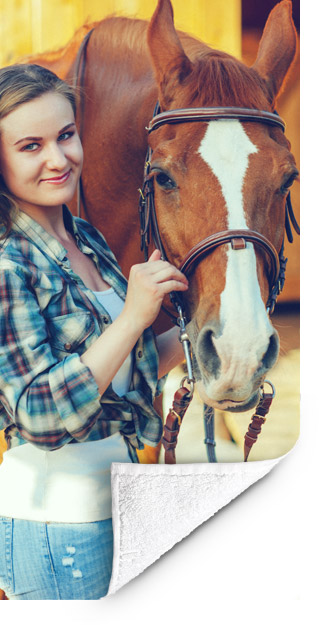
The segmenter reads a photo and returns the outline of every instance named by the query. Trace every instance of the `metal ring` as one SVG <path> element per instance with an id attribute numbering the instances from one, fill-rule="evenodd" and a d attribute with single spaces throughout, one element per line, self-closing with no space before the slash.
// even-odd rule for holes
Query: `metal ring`
<path id="1" fill-rule="evenodd" d="M 276 393 L 274 385 L 270 381 L 265 379 L 263 383 L 260 388 L 261 394 L 262 397 L 264 394 L 264 384 L 269 384 L 272 390 L 272 398 L 274 397 Z"/>
<path id="2" fill-rule="evenodd" d="M 184 384 L 185 380 L 190 386 L 190 390 L 189 392 L 191 396 L 193 395 L 195 386 L 195 381 L 194 379 L 190 379 L 188 376 L 184 376 L 182 379 L 180 384 L 180 388 L 182 388 Z"/>

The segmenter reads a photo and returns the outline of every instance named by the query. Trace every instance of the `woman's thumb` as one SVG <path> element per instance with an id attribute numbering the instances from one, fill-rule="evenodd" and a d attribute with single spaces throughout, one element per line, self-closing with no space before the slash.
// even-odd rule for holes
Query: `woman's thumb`
<path id="1" fill-rule="evenodd" d="M 161 259 L 161 254 L 160 250 L 156 249 L 152 252 L 152 253 L 148 260 L 148 262 L 157 261 Z"/>

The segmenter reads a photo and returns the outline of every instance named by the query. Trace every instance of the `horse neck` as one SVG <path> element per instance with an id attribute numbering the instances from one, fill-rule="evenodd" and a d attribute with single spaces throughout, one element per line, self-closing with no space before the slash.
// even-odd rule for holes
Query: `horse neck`
<path id="1" fill-rule="evenodd" d="M 96 115 L 100 115 L 105 119 L 105 110 L 111 118 L 113 130 L 119 131 L 119 139 L 125 140 L 124 126 L 127 134 L 133 128 L 132 145 L 134 152 L 140 146 L 145 151 L 147 139 L 145 127 L 151 116 L 157 99 L 157 88 L 155 84 L 146 42 L 147 21 L 124 18 L 114 18 L 110 17 L 101 22 L 94 31 L 87 58 L 88 68 L 88 75 L 84 86 L 86 93 L 90 95 L 85 104 L 89 106 L 89 101 L 94 91 L 98 91 L 95 110 Z"/>
<path id="2" fill-rule="evenodd" d="M 56 50 L 28 56 L 24 57 L 22 61 L 25 63 L 31 63 L 38 64 L 56 73 L 61 79 L 65 80 L 72 71 L 76 57 L 78 51 L 82 41 L 87 33 L 100 22 L 93 22 L 91 23 L 82 25 L 75 33 L 70 41 L 64 46 Z"/>

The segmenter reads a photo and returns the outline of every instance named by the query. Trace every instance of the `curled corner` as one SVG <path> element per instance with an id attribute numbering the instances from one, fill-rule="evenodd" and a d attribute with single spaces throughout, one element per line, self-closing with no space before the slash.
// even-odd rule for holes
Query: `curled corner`
<path id="1" fill-rule="evenodd" d="M 114 542 L 113 571 L 108 594 L 113 594 L 132 579 L 137 576 L 196 528 L 254 483 L 266 475 L 282 458 L 246 463 L 187 464 L 167 465 L 112 463 L 111 469 L 112 491 L 112 511 Z"/>

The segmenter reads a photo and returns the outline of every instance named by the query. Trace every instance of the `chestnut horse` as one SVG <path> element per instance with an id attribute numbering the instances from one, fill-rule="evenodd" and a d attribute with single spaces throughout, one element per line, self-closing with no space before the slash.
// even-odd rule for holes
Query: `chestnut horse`
<path id="1" fill-rule="evenodd" d="M 144 162 L 148 139 L 146 129 L 158 99 L 162 111 L 199 107 L 239 107 L 272 112 L 296 52 L 297 38 L 292 19 L 291 0 L 283 0 L 272 10 L 263 32 L 254 66 L 248 67 L 228 54 L 215 50 L 187 35 L 175 30 L 171 0 L 160 0 L 149 24 L 141 20 L 111 17 L 95 24 L 87 46 L 79 113 L 85 157 L 82 182 L 85 204 L 81 214 L 102 231 L 127 275 L 132 264 L 143 260 L 139 245 L 138 188 L 142 186 Z M 152 149 L 151 174 L 154 180 L 156 212 L 162 240 L 169 260 L 179 266 L 189 250 L 209 234 L 226 230 L 249 229 L 264 235 L 279 253 L 283 242 L 285 222 L 285 202 L 289 188 L 298 174 L 289 143 L 280 127 L 235 119 L 218 120 L 164 125 L 150 133 L 149 142 Z M 190 286 L 185 303 L 199 391 L 205 403 L 223 410 L 245 411 L 256 403 L 260 384 L 278 357 L 279 339 L 265 308 L 269 293 L 269 259 L 260 247 L 248 241 L 244 249 L 233 250 L 229 244 L 221 245 L 197 264 L 190 277 Z M 48 67 L 64 78 L 74 78 L 76 53 L 83 35 L 91 26 L 85 26 L 63 51 L 27 59 Z"/>

